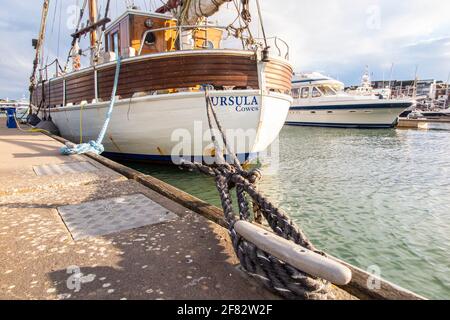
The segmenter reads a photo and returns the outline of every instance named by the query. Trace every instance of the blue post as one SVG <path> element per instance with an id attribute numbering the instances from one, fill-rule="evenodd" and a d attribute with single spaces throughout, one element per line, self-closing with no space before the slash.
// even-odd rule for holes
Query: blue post
<path id="1" fill-rule="evenodd" d="M 6 121 L 7 128 L 17 128 L 17 124 L 15 119 L 15 115 L 16 109 L 11 107 L 7 107 L 6 109 L 7 119 L 7 123 Z"/>

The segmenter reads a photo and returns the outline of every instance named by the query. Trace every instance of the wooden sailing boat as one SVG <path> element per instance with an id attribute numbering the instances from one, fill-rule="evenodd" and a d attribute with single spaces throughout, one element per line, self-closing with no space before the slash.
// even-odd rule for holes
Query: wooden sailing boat
<path id="1" fill-rule="evenodd" d="M 147 12 L 129 8 L 119 17 L 111 22 L 107 15 L 109 2 L 104 18 L 98 19 L 96 0 L 89 0 L 90 23 L 74 33 L 71 54 L 72 70 L 62 69 L 53 77 L 46 77 L 47 70 L 41 73 L 40 78 L 32 88 L 32 106 L 40 112 L 51 111 L 52 119 L 63 137 L 74 142 L 93 140 L 102 128 L 111 95 L 117 63 L 116 51 L 121 55 L 122 62 L 114 112 L 104 142 L 106 155 L 135 160 L 172 161 L 174 156 L 191 157 L 212 156 L 214 151 L 209 139 L 203 136 L 208 129 L 204 85 L 209 87 L 210 100 L 230 142 L 232 151 L 245 158 L 264 150 L 276 139 L 286 119 L 292 100 L 290 96 L 292 73 L 291 64 L 287 61 L 288 47 L 284 53 L 277 44 L 277 54 L 272 54 L 268 48 L 268 38 L 260 43 L 251 36 L 249 25 L 249 0 L 241 0 L 243 27 L 217 26 L 207 23 L 207 17 L 217 12 L 222 4 L 231 0 L 171 0 L 155 12 Z M 91 65 L 81 69 L 78 44 L 80 36 L 90 33 Z M 226 48 L 225 35 L 237 37 L 242 48 Z M 186 141 L 186 135 L 190 136 L 191 140 Z"/>

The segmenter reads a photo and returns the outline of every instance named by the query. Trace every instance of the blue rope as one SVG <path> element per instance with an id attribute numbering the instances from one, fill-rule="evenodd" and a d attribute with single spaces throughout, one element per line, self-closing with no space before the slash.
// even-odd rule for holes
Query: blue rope
<path id="1" fill-rule="evenodd" d="M 91 141 L 88 143 L 78 144 L 71 148 L 65 146 L 60 149 L 60 153 L 63 155 L 69 155 L 82 154 L 86 153 L 91 152 L 95 153 L 99 155 L 103 153 L 105 149 L 102 143 L 106 134 L 111 118 L 113 111 L 115 103 L 116 95 L 119 79 L 120 70 L 121 66 L 121 59 L 120 55 L 116 52 L 116 56 L 118 57 L 116 70 L 112 94 L 109 107 L 104 124 L 102 128 L 96 141 Z"/>

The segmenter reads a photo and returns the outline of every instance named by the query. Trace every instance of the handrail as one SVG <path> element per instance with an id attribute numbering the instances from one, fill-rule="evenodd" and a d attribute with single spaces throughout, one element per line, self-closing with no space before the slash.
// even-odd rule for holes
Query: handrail
<path id="1" fill-rule="evenodd" d="M 284 58 L 288 60 L 290 56 L 290 48 L 286 41 L 276 36 L 272 37 L 270 37 L 265 40 L 274 40 L 274 44 L 278 51 L 279 56 L 281 57 L 283 56 L 282 51 L 279 45 L 278 46 L 278 42 L 281 42 L 286 48 L 286 52 L 284 56 Z M 255 40 L 263 40 L 263 38 L 255 38 Z"/>
<path id="2" fill-rule="evenodd" d="M 60 63 L 59 62 L 58 58 L 56 58 L 50 63 L 49 63 L 41 68 L 38 69 L 39 73 L 40 73 L 43 71 L 45 71 L 46 75 L 46 80 L 48 80 L 48 68 L 55 64 L 56 64 L 56 75 L 58 74 L 58 70 L 59 71 L 63 73 L 64 72 L 62 68 Z M 42 78 L 41 80 L 43 80 Z"/>
<path id="3" fill-rule="evenodd" d="M 287 50 L 286 53 L 285 57 L 288 61 L 290 57 L 290 48 L 287 42 L 284 40 L 278 37 L 275 37 L 275 41 L 277 42 L 278 41 L 282 42 L 286 47 Z"/>
<path id="4" fill-rule="evenodd" d="M 149 33 L 154 33 L 163 31 L 176 30 L 178 31 L 178 35 L 179 49 L 183 51 L 183 44 L 181 36 L 184 30 L 205 29 L 220 29 L 226 31 L 229 35 L 231 34 L 229 26 L 205 25 L 187 25 L 183 26 L 175 26 L 159 28 L 146 30 L 143 35 L 139 50 L 137 55 L 141 55 L 144 47 L 146 38 Z M 283 53 L 279 45 L 280 41 L 286 48 L 286 52 L 284 55 L 285 60 L 289 58 L 290 47 L 285 41 L 278 37 L 271 37 L 266 40 L 274 40 L 274 44 L 278 51 L 278 55 L 283 58 Z M 243 49 L 248 49 L 245 47 L 245 43 L 250 43 L 243 41 Z M 208 39 L 208 32 L 206 32 L 206 42 Z M 254 38 L 254 40 L 262 40 L 264 39 L 258 38 Z M 246 40 L 250 39 L 249 37 L 245 37 Z M 259 45 L 262 47 L 262 44 Z"/>
<path id="5" fill-rule="evenodd" d="M 56 63 L 57 63 L 57 66 L 60 66 L 59 61 L 56 57 L 51 63 L 49 63 L 41 68 L 37 70 L 42 71 Z"/>

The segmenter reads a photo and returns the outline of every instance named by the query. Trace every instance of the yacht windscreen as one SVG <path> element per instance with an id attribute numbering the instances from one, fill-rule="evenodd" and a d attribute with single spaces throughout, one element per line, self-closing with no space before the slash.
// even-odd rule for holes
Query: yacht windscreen
<path id="1" fill-rule="evenodd" d="M 333 96 L 337 94 L 335 90 L 329 86 L 325 85 L 321 85 L 323 86 L 318 86 L 318 89 L 324 94 L 322 95 L 329 96 Z"/>

